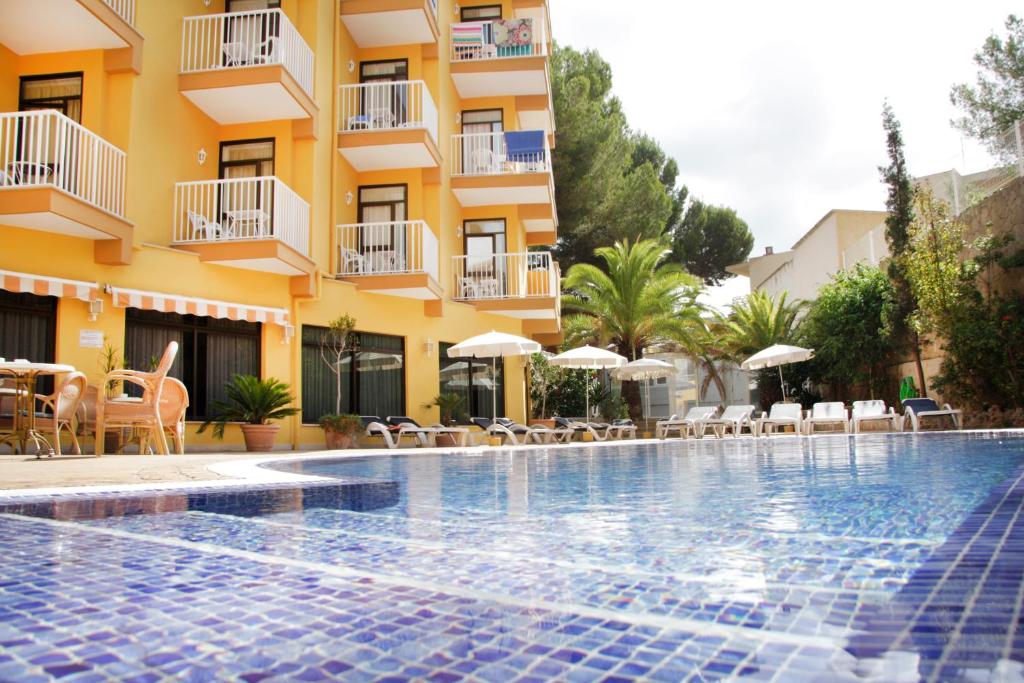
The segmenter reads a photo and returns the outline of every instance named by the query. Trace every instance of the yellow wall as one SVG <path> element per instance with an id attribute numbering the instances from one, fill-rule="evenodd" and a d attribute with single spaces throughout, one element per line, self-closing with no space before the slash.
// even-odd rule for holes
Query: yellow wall
<path id="1" fill-rule="evenodd" d="M 341 21 L 337 0 L 284 0 L 283 9 L 315 53 L 314 99 L 319 110 L 314 138 L 295 138 L 290 120 L 220 126 L 178 90 L 182 17 L 223 12 L 223 1 L 217 0 L 208 7 L 200 0 L 139 2 L 136 28 L 145 38 L 142 74 L 105 72 L 103 50 L 18 56 L 0 44 L 0 112 L 17 110 L 18 76 L 75 71 L 84 72 L 82 125 L 127 152 L 126 217 L 134 226 L 132 260 L 129 266 L 101 265 L 95 261 L 92 240 L 6 226 L 0 213 L 0 269 L 95 282 L 105 285 L 287 309 L 296 328 L 296 340 L 285 344 L 282 327 L 263 325 L 261 373 L 291 383 L 295 396 L 301 396 L 301 325 L 323 325 L 345 312 L 357 318 L 359 331 L 401 336 L 406 342 L 406 413 L 426 423 L 437 420 L 437 409 L 425 407 L 439 391 L 438 346 L 491 330 L 522 334 L 522 320 L 488 313 L 450 300 L 452 256 L 462 254 L 461 224 L 469 218 L 506 218 L 509 251 L 525 251 L 525 237 L 516 205 L 462 209 L 451 190 L 449 159 L 452 135 L 460 132 L 456 114 L 467 109 L 502 108 L 507 130 L 518 129 L 515 97 L 461 100 L 450 77 L 447 27 L 453 16 L 451 0 L 440 0 L 441 36 L 435 57 L 420 44 L 359 50 Z M 310 256 L 317 268 L 317 297 L 292 296 L 290 277 L 200 262 L 198 255 L 171 247 L 175 183 L 217 178 L 220 141 L 268 137 L 275 139 L 275 175 L 311 205 Z M 407 58 L 411 80 L 424 80 L 439 108 L 440 181 L 427 182 L 421 169 L 357 173 L 337 150 L 335 102 L 338 84 L 358 82 L 359 61 Z M 425 220 L 440 240 L 440 286 L 444 289 L 443 316 L 429 317 L 421 300 L 359 292 L 354 285 L 331 278 L 336 225 L 357 221 L 357 201 L 346 204 L 346 193 L 357 195 L 359 185 L 407 184 L 410 220 Z M 123 347 L 125 314 L 103 293 L 104 310 L 96 321 L 88 321 L 88 305 L 76 299 L 61 299 L 57 317 L 57 360 L 81 368 L 93 383 L 101 379 L 99 350 L 79 346 L 80 331 L 99 330 L 116 347 Z M 506 414 L 524 421 L 526 407 L 522 360 L 506 361 Z M 321 445 L 322 434 L 296 417 L 283 423 L 278 446 Z M 208 435 L 196 436 L 190 425 L 189 447 L 215 447 Z M 230 428 L 224 447 L 239 447 L 240 433 Z M 503 0 L 506 16 L 512 16 L 511 0 Z M 199 164 L 199 149 L 207 151 L 205 164 Z M 427 341 L 433 343 L 433 353 L 426 355 Z"/>

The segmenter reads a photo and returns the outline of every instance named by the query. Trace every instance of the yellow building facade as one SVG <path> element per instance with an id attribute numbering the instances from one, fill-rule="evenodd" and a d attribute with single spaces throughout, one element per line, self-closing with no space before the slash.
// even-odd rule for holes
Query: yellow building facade
<path id="1" fill-rule="evenodd" d="M 324 443 L 315 419 L 335 409 L 335 378 L 321 359 L 317 342 L 328 321 L 346 313 L 356 319 L 360 344 L 343 366 L 342 412 L 437 421 L 437 409 L 429 405 L 441 390 L 464 393 L 472 415 L 490 415 L 491 391 L 499 391 L 499 412 L 522 421 L 528 408 L 523 360 L 508 358 L 496 377 L 485 363 L 450 362 L 446 346 L 491 329 L 518 334 L 549 344 L 560 341 L 558 265 L 544 249 L 556 241 L 557 223 L 551 157 L 555 129 L 548 62 L 551 38 L 547 0 L 275 0 L 47 0 L 4 4 L 0 12 L 0 356 L 71 364 L 98 382 L 106 345 L 134 368 L 145 369 L 171 339 L 182 345 L 173 372 L 190 388 L 189 447 L 215 446 L 195 429 L 236 371 L 289 382 L 303 414 L 282 424 L 277 447 L 310 447 Z M 226 445 L 241 444 L 238 428 L 228 430 Z"/>

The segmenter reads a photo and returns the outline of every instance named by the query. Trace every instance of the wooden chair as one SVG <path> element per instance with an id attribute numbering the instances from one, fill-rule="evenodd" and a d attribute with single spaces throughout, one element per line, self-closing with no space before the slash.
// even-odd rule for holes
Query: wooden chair
<path id="1" fill-rule="evenodd" d="M 79 408 L 87 390 L 87 378 L 82 372 L 72 372 L 67 375 L 52 395 L 47 396 L 37 394 L 36 399 L 41 405 L 42 410 L 35 418 L 36 430 L 52 436 L 51 443 L 57 456 L 62 455 L 61 440 L 61 431 L 66 429 L 70 434 L 75 454 L 82 454 L 76 433 Z"/>
<path id="2" fill-rule="evenodd" d="M 170 341 L 156 370 L 152 372 L 146 372 L 127 370 L 112 370 L 103 379 L 100 386 L 106 386 L 108 382 L 127 382 L 142 387 L 144 393 L 140 401 L 129 401 L 110 399 L 100 395 L 96 405 L 96 455 L 102 455 L 104 448 L 104 436 L 107 429 L 128 427 L 146 429 L 150 432 L 149 437 L 156 442 L 157 452 L 162 455 L 169 454 L 161 412 L 161 401 L 166 378 L 178 351 L 178 343 Z"/>

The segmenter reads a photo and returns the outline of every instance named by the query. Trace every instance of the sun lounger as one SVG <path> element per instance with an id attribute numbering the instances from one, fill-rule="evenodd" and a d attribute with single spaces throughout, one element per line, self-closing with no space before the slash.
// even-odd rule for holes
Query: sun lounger
<path id="1" fill-rule="evenodd" d="M 854 401 L 851 417 L 851 428 L 854 433 L 860 433 L 862 423 L 880 422 L 887 423 L 893 431 L 901 431 L 901 419 L 890 406 L 887 410 L 886 403 L 882 400 Z"/>
<path id="2" fill-rule="evenodd" d="M 901 429 L 906 430 L 908 420 L 914 432 L 921 431 L 921 418 L 944 417 L 950 417 L 956 430 L 962 429 L 962 410 L 954 409 L 947 403 L 940 409 L 938 405 L 932 398 L 910 398 L 903 400 L 904 415 Z"/>
<path id="3" fill-rule="evenodd" d="M 846 434 L 850 432 L 850 421 L 849 414 L 842 402 L 821 402 L 814 404 L 809 416 L 804 419 L 805 434 L 809 435 L 813 434 L 816 426 L 825 425 L 840 426 Z"/>
<path id="4" fill-rule="evenodd" d="M 792 426 L 796 434 L 801 434 L 803 413 L 801 405 L 797 403 L 790 403 L 778 402 L 772 405 L 769 415 L 762 413 L 762 417 L 758 420 L 757 425 L 758 435 L 767 436 L 773 434 L 777 428 Z"/>
<path id="5" fill-rule="evenodd" d="M 656 436 L 661 439 L 667 438 L 670 432 L 674 431 L 679 433 L 680 438 L 685 438 L 691 432 L 695 437 L 704 435 L 705 429 L 705 423 L 714 418 L 718 407 L 710 406 L 695 406 L 690 409 L 682 419 L 677 419 L 673 415 L 669 420 L 657 421 L 656 426 Z"/>
<path id="6" fill-rule="evenodd" d="M 606 431 L 607 434 L 617 439 L 623 439 L 628 438 L 635 439 L 637 434 L 637 427 L 630 418 L 613 420 Z"/>
<path id="7" fill-rule="evenodd" d="M 499 418 L 495 421 L 485 418 L 472 418 L 472 423 L 481 428 L 490 436 L 496 436 L 507 437 L 513 445 L 520 445 L 520 437 L 525 445 L 531 438 L 537 444 L 568 441 L 572 436 L 573 430 L 551 429 L 541 425 L 534 425 L 528 426 L 517 423 L 507 418 Z"/>
<path id="8" fill-rule="evenodd" d="M 387 420 L 388 424 L 398 427 L 408 433 L 417 435 L 417 439 L 424 439 L 431 445 L 436 445 L 436 437 L 440 434 L 446 434 L 455 437 L 459 446 L 465 446 L 469 433 L 469 429 L 456 427 L 446 427 L 440 424 L 424 427 L 408 416 L 389 416 Z"/>
<path id="9" fill-rule="evenodd" d="M 400 428 L 390 426 L 385 423 L 383 419 L 378 416 L 359 416 L 366 430 L 365 435 L 369 437 L 381 437 L 390 450 L 397 448 L 400 444 L 401 437 L 406 433 Z"/>
<path id="10" fill-rule="evenodd" d="M 724 438 L 726 432 L 731 429 L 734 437 L 739 436 L 742 432 L 743 427 L 747 427 L 750 434 L 755 436 L 756 426 L 752 416 L 755 409 L 753 405 L 733 405 L 727 407 L 720 417 L 711 419 L 704 422 L 704 427 L 711 427 L 717 438 Z"/>
<path id="11" fill-rule="evenodd" d="M 568 418 L 559 417 L 555 417 L 554 420 L 557 427 L 563 430 L 571 430 L 572 433 L 577 434 L 590 433 L 595 441 L 603 441 L 607 439 L 609 435 L 610 426 L 602 423 L 588 423 Z M 604 432 L 600 432 L 603 428 Z"/>

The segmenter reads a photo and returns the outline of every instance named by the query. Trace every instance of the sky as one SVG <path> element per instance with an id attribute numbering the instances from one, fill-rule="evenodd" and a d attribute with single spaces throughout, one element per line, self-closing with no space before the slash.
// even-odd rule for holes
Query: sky
<path id="1" fill-rule="evenodd" d="M 579 49 L 594 48 L 612 65 L 615 94 L 621 99 L 631 127 L 653 136 L 680 165 L 680 182 L 688 186 L 692 196 L 736 209 L 756 237 L 752 255 L 763 254 L 766 246 L 785 251 L 831 209 L 884 209 L 885 191 L 876 168 L 887 161 L 880 115 L 887 97 L 902 125 L 910 173 L 924 175 L 954 168 L 966 173 L 987 168 L 989 160 L 983 149 L 954 130 L 948 122 L 958 114 L 948 99 L 952 84 L 975 81 L 974 54 L 991 32 L 1003 34 L 1006 15 L 1023 11 L 1019 1 L 983 0 L 956 3 L 897 0 L 849 2 L 696 2 L 680 0 L 550 0 L 553 30 L 557 42 Z M 718 306 L 750 290 L 746 278 L 733 278 L 707 298 Z"/>

